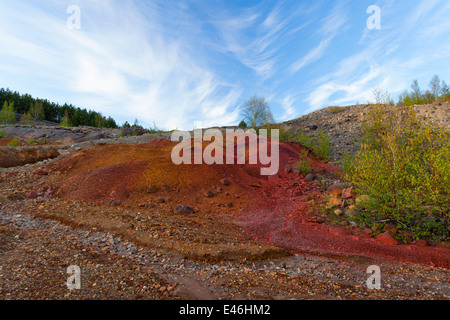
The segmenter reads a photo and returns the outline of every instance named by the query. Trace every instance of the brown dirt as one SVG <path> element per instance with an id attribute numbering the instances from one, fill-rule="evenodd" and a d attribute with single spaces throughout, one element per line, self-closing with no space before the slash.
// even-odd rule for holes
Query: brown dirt
<path id="1" fill-rule="evenodd" d="M 11 141 L 14 138 L 0 138 L 0 146 L 8 146 Z"/>
<path id="2" fill-rule="evenodd" d="M 50 147 L 19 147 L 15 148 L 7 147 L 0 147 L 0 167 L 4 168 L 22 166 L 27 164 L 34 163 L 52 158 L 55 158 L 60 155 L 56 148 Z"/>

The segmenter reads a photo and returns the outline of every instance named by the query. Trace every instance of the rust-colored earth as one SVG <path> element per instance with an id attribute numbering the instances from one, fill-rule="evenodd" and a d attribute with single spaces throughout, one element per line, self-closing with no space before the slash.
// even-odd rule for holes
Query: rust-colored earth
<path id="1" fill-rule="evenodd" d="M 0 146 L 8 146 L 10 142 L 11 142 L 13 138 L 0 138 Z"/>
<path id="2" fill-rule="evenodd" d="M 436 247 L 421 247 L 413 245 L 391 245 L 379 242 L 362 233 L 346 231 L 338 232 L 327 224 L 318 224 L 307 221 L 311 217 L 309 208 L 312 201 L 317 203 L 323 200 L 325 196 L 319 184 L 306 180 L 303 176 L 290 172 L 298 160 L 298 154 L 302 147 L 293 143 L 280 143 L 280 162 L 278 176 L 270 177 L 260 175 L 261 163 L 252 165 L 222 164 L 174 165 L 171 159 L 171 152 L 176 143 L 165 140 L 154 140 L 151 144 L 131 145 L 110 145 L 98 146 L 78 153 L 60 161 L 52 168 L 56 172 L 61 172 L 58 181 L 62 181 L 56 195 L 62 198 L 105 204 L 113 204 L 125 206 L 158 207 L 173 216 L 175 206 L 184 205 L 193 207 L 196 215 L 220 219 L 222 214 L 232 214 L 249 236 L 263 243 L 287 249 L 293 253 L 306 252 L 321 254 L 339 254 L 383 258 L 450 268 L 450 250 Z M 311 158 L 316 172 L 331 177 L 337 177 L 339 170 L 326 163 Z M 220 183 L 222 179 L 227 179 L 229 184 Z M 158 206 L 162 202 L 166 203 L 164 207 Z M 248 161 L 249 152 L 247 148 L 246 156 Z M 209 196 L 204 195 L 210 190 Z"/>

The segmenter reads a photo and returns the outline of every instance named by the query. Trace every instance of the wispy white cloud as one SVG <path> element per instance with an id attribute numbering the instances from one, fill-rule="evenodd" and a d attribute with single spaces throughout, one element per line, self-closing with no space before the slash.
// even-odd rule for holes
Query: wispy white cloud
<path id="1" fill-rule="evenodd" d="M 427 79 L 435 73 L 450 75 L 448 35 L 450 31 L 450 4 L 448 0 L 419 0 L 413 4 L 406 0 L 376 0 L 382 10 L 382 30 L 367 30 L 365 23 L 366 11 L 364 6 L 350 1 L 329 2 L 325 1 L 263 2 L 255 4 L 193 1 L 188 2 L 96 0 L 76 0 L 81 9 L 81 30 L 69 30 L 66 25 L 68 3 L 55 0 L 0 2 L 0 85 L 62 103 L 69 102 L 81 107 L 93 108 L 122 122 L 137 119 L 144 125 L 156 124 L 167 129 L 190 129 L 196 119 L 207 125 L 236 124 L 240 119 L 239 105 L 254 93 L 264 96 L 279 120 L 286 120 L 299 114 L 334 104 L 365 102 L 371 98 L 373 86 L 380 85 L 394 94 L 407 88 L 412 78 Z"/>
<path id="2" fill-rule="evenodd" d="M 330 14 L 325 17 L 322 21 L 322 25 L 317 32 L 317 37 L 324 37 L 317 46 L 313 48 L 305 55 L 297 61 L 290 65 L 290 70 L 292 73 L 296 73 L 301 69 L 321 59 L 330 45 L 333 39 L 342 31 L 343 27 L 347 20 L 347 16 L 343 9 L 339 4 L 331 10 Z"/>
<path id="3" fill-rule="evenodd" d="M 311 79 L 310 92 L 304 100 L 309 106 L 305 113 L 331 105 L 342 105 L 351 104 L 356 102 L 365 103 L 373 98 L 373 88 L 379 86 L 391 93 L 393 98 L 397 97 L 399 93 L 408 88 L 413 78 L 425 79 L 426 82 L 435 73 L 439 73 L 450 68 L 448 64 L 438 66 L 436 62 L 440 60 L 444 62 L 445 42 L 435 41 L 446 32 L 450 32 L 450 26 L 443 16 L 450 13 L 450 6 L 445 2 L 438 0 L 432 1 L 422 1 L 416 6 L 411 6 L 404 2 L 400 3 L 388 2 L 382 9 L 383 28 L 378 31 L 365 29 L 361 30 L 363 36 L 359 42 L 359 47 L 353 54 L 342 58 L 328 74 L 320 74 L 316 79 Z M 433 48 L 426 44 L 433 42 Z M 431 32 L 434 28 L 438 32 Z M 400 14 L 403 18 L 399 19 Z"/>
<path id="4" fill-rule="evenodd" d="M 318 46 L 314 48 L 298 61 L 291 65 L 290 70 L 294 73 L 305 67 L 310 64 L 318 60 L 322 57 L 326 50 L 329 46 L 332 40 L 332 37 L 329 37 L 329 38 L 322 40 Z"/>
<path id="5" fill-rule="evenodd" d="M 236 86 L 225 82 L 213 69 L 202 63 L 199 56 L 191 57 L 186 49 L 194 45 L 188 42 L 195 39 L 174 39 L 172 29 L 166 29 L 164 25 L 157 23 L 165 13 L 158 6 L 144 7 L 150 17 L 143 17 L 140 12 L 143 8 L 120 2 L 100 1 L 96 2 L 83 2 L 81 6 L 81 30 L 70 30 L 66 28 L 66 18 L 65 7 L 60 6 L 60 15 L 55 15 L 35 5 L 0 5 L 1 18 L 11 29 L 0 30 L 0 46 L 7 49 L 1 51 L 0 56 L 3 61 L 12 61 L 22 74 L 27 74 L 27 69 L 32 73 L 41 70 L 50 70 L 45 76 L 49 81 L 63 86 L 65 90 L 78 93 L 70 102 L 83 106 L 99 103 L 96 109 L 108 115 L 114 114 L 120 118 L 126 119 L 133 115 L 139 118 L 140 123 L 150 124 L 154 121 L 160 126 L 167 128 L 191 128 L 195 119 L 202 120 L 211 124 L 234 123 L 238 118 L 236 107 L 241 90 Z M 18 17 L 12 14 L 19 11 L 24 12 L 24 16 Z M 32 74 L 37 79 L 42 78 L 42 74 Z"/>

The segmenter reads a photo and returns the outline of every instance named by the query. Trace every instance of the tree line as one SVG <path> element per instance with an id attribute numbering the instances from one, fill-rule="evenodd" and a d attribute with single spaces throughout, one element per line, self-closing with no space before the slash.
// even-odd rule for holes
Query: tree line
<path id="1" fill-rule="evenodd" d="M 45 120 L 58 123 L 64 126 L 86 126 L 112 128 L 119 128 L 114 119 L 110 117 L 105 117 L 100 113 L 90 110 L 82 109 L 66 103 L 63 105 L 48 101 L 47 99 L 37 99 L 28 94 L 22 94 L 8 89 L 0 88 L 0 106 L 4 106 L 0 114 L 0 123 L 11 123 L 16 121 L 11 115 L 13 113 L 18 113 L 22 115 L 22 123 L 29 124 L 36 120 Z"/>
<path id="2" fill-rule="evenodd" d="M 441 81 L 438 75 L 434 75 L 429 84 L 429 90 L 422 91 L 419 85 L 418 80 L 414 79 L 410 87 L 411 91 L 406 90 L 399 95 L 397 106 L 407 106 L 427 104 L 431 104 L 438 101 L 442 102 L 450 100 L 450 88 L 447 83 L 443 80 Z"/>

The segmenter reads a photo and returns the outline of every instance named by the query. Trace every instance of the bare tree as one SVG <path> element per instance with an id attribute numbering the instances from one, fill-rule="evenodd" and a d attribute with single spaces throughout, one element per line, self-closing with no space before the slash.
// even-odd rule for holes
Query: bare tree
<path id="1" fill-rule="evenodd" d="M 388 91 L 382 90 L 384 89 L 380 86 L 377 86 L 372 90 L 374 99 L 375 100 L 374 104 L 383 105 L 393 105 L 394 103 L 390 93 Z"/>
<path id="2" fill-rule="evenodd" d="M 412 91 L 413 90 L 412 94 L 413 102 L 417 104 L 421 95 L 421 91 L 419 86 L 418 81 L 419 80 L 415 79 L 412 84 L 411 87 Z"/>
<path id="3" fill-rule="evenodd" d="M 35 102 L 30 106 L 29 113 L 35 121 L 36 120 L 40 120 L 44 119 L 44 112 L 43 103 L 41 102 Z"/>
<path id="4" fill-rule="evenodd" d="M 274 123 L 274 119 L 269 106 L 263 97 L 259 97 L 255 95 L 246 102 L 243 107 L 243 111 L 244 119 L 249 127 L 255 128 L 260 127 L 265 125 Z"/>
<path id="5" fill-rule="evenodd" d="M 450 88 L 444 80 L 442 80 L 442 83 L 440 87 L 440 91 L 442 95 L 448 95 L 450 92 Z"/>
<path id="6" fill-rule="evenodd" d="M 438 76 L 438 75 L 435 74 L 431 80 L 430 83 L 430 88 L 431 88 L 433 93 L 436 101 L 438 99 L 438 95 L 441 89 L 440 86 L 440 80 Z"/>

